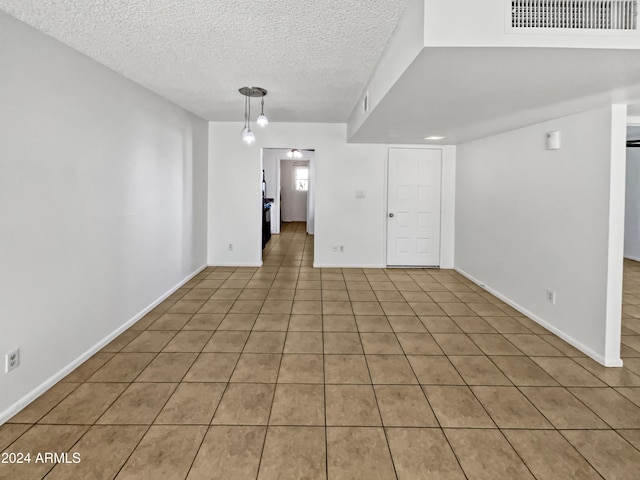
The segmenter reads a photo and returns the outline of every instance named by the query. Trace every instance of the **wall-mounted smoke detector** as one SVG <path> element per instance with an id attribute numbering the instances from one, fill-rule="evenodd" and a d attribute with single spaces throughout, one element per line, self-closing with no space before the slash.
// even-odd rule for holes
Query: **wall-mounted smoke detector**
<path id="1" fill-rule="evenodd" d="M 638 0 L 530 0 L 507 0 L 507 7 L 510 11 L 510 30 L 537 29 L 605 30 L 637 30 Z"/>

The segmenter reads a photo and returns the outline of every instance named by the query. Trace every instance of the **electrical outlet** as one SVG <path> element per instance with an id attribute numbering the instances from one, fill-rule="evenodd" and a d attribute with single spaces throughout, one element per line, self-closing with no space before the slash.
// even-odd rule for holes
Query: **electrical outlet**
<path id="1" fill-rule="evenodd" d="M 548 289 L 547 288 L 546 294 L 546 298 L 548 302 L 554 305 L 556 304 L 556 295 L 555 291 Z"/>
<path id="2" fill-rule="evenodd" d="M 339 251 L 340 253 L 344 253 L 345 249 L 344 245 L 340 245 L 339 247 Z"/>
<path id="3" fill-rule="evenodd" d="M 231 243 L 228 244 L 228 249 L 229 251 L 233 251 L 233 244 Z"/>
<path id="4" fill-rule="evenodd" d="M 20 363 L 20 351 L 21 350 L 17 349 L 11 352 L 10 352 L 5 355 L 5 373 L 8 373 L 18 367 Z"/>

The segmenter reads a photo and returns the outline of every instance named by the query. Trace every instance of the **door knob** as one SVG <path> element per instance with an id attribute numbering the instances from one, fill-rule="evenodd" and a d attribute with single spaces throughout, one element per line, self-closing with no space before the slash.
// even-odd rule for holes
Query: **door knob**
<path id="1" fill-rule="evenodd" d="M 389 217 L 392 218 L 394 217 L 394 214 L 393 213 L 389 213 Z"/>

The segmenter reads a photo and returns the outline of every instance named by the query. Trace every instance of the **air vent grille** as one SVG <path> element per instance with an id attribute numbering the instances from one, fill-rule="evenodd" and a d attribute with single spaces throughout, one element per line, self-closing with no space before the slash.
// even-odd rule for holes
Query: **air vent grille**
<path id="1" fill-rule="evenodd" d="M 512 22 L 512 28 L 549 28 L 572 29 L 621 30 L 637 30 L 637 0 L 613 0 L 605 1 L 583 0 L 511 0 Z"/>

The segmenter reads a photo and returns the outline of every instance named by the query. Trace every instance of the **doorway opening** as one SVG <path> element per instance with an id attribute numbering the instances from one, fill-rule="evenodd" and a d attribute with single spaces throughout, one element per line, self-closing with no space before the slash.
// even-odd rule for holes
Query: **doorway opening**
<path id="1" fill-rule="evenodd" d="M 306 224 L 308 215 L 309 160 L 292 160 L 280 159 L 280 210 L 281 226 L 286 223 L 296 222 Z"/>
<path id="2" fill-rule="evenodd" d="M 621 351 L 621 355 L 623 359 L 640 355 L 640 344 L 636 340 L 640 334 L 640 124 L 627 124 L 627 137 L 625 185 L 625 211 L 623 277 Z"/>
<path id="3" fill-rule="evenodd" d="M 315 149 L 289 148 L 262 148 L 262 156 L 264 203 L 269 204 L 270 228 L 270 240 L 265 243 L 263 250 L 263 264 L 270 264 L 280 261 L 290 264 L 306 264 L 313 266 L 313 238 L 315 222 L 314 172 L 315 158 Z"/>

